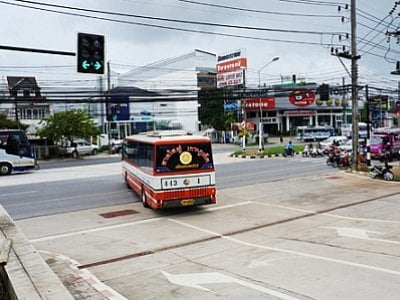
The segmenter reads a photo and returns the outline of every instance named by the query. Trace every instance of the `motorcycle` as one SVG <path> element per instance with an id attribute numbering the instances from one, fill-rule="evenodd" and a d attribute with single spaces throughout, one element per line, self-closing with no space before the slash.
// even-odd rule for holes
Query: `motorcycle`
<path id="1" fill-rule="evenodd" d="M 312 146 L 308 145 L 307 144 L 302 152 L 302 156 L 304 157 L 307 157 L 312 156 L 312 152 L 313 152 Z"/>
<path id="2" fill-rule="evenodd" d="M 329 152 L 328 157 L 326 161 L 326 164 L 329 166 L 336 167 L 338 163 L 340 160 L 340 155 L 338 155 L 334 153 L 330 153 Z"/>
<path id="3" fill-rule="evenodd" d="M 312 157 L 321 157 L 325 156 L 324 152 L 321 148 L 313 147 L 311 154 Z"/>
<path id="4" fill-rule="evenodd" d="M 336 163 L 331 165 L 333 166 L 331 167 L 337 167 L 341 169 L 344 168 L 351 168 L 352 164 L 351 159 L 351 152 L 349 151 L 344 151 L 346 152 L 342 153 L 338 156 L 337 155 Z"/>
<path id="5" fill-rule="evenodd" d="M 373 178 L 381 177 L 386 181 L 391 181 L 394 179 L 394 175 L 392 171 L 389 169 L 392 169 L 394 167 L 390 165 L 386 161 L 383 167 L 381 164 L 380 166 L 376 165 L 374 165 L 369 173 L 370 177 Z"/>

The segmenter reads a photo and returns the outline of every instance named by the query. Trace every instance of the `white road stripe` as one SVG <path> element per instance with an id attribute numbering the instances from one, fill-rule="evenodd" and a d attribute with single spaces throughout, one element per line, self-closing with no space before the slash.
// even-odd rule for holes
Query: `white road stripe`
<path id="1" fill-rule="evenodd" d="M 225 239 L 229 241 L 250 247 L 255 248 L 285 253 L 324 261 L 334 263 L 351 266 L 374 271 L 400 276 L 400 272 L 398 271 L 385 268 L 382 268 L 369 265 L 363 264 L 337 259 L 306 253 L 297 251 L 261 245 L 247 242 L 218 233 L 192 225 L 184 222 L 172 219 L 169 219 L 169 221 L 191 228 L 195 230 L 199 231 L 215 236 Z"/>

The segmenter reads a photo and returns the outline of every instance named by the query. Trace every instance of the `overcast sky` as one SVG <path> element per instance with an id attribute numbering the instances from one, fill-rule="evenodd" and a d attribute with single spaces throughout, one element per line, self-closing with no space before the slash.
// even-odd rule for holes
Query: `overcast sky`
<path id="1" fill-rule="evenodd" d="M 306 0 L 218 0 L 181 1 L 177 0 L 89 0 L 81 1 L 41 0 L 37 2 L 8 0 L 0 0 L 0 45 L 75 52 L 77 32 L 104 34 L 106 41 L 106 60 L 111 62 L 112 71 L 121 72 L 198 49 L 209 51 L 218 55 L 242 48 L 248 60 L 248 84 L 256 84 L 258 70 L 277 56 L 281 57 L 262 71 L 263 78 L 269 83 L 279 83 L 282 77 L 294 74 L 308 81 L 321 82 L 341 82 L 343 76 L 350 83 L 349 76 L 337 57 L 330 55 L 330 47 L 345 45 L 349 50 L 350 40 L 339 40 L 339 33 L 350 33 L 350 9 L 338 11 L 338 5 L 344 7 L 345 2 Z M 394 0 L 357 0 L 357 24 L 358 50 L 362 57 L 359 61 L 360 84 L 397 88 L 397 82 L 400 78 L 389 74 L 395 69 L 396 60 L 400 59 L 400 46 L 394 36 L 388 42 L 384 32 L 397 30 L 400 20 L 388 15 L 395 5 Z M 35 76 L 41 86 L 61 86 L 81 83 L 94 86 L 98 76 L 76 74 L 76 57 L 71 57 L 0 50 L 0 73 L 3 78 L 10 75 Z M 113 15 L 42 5 L 37 3 L 67 6 L 71 8 L 117 13 Z M 169 21 L 159 21 L 134 17 L 133 15 L 168 19 Z M 208 23 L 209 25 L 182 23 L 172 21 L 187 21 Z M 143 24 L 189 30 L 185 31 L 147 26 Z M 236 28 L 221 27 L 214 24 L 236 25 Z M 397 17 L 400 7 L 392 14 Z M 23 6 L 36 7 L 42 10 L 28 8 Z M 116 14 L 129 14 L 133 16 L 122 16 Z M 59 14 L 48 10 L 68 13 Z M 344 61 L 348 68 L 350 62 Z M 113 21 L 98 19 L 105 18 Z"/>

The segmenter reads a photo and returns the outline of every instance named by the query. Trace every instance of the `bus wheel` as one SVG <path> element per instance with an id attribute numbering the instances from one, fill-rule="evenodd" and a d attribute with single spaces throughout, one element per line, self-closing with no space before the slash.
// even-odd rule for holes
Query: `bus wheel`
<path id="1" fill-rule="evenodd" d="M 141 194 L 141 199 L 142 203 L 145 208 L 149 208 L 149 206 L 147 202 L 145 191 L 144 187 L 142 187 Z"/>
<path id="2" fill-rule="evenodd" d="M 0 164 L 0 175 L 7 175 L 11 174 L 12 167 L 11 165 L 7 163 L 2 163 L 4 164 Z"/>

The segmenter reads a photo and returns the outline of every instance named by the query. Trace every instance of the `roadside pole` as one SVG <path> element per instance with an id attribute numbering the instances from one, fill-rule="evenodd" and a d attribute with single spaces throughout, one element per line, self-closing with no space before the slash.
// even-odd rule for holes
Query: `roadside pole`
<path id="1" fill-rule="evenodd" d="M 370 120 L 369 101 L 369 93 L 368 86 L 367 84 L 365 88 L 366 106 L 367 124 L 367 130 L 366 149 L 367 149 L 366 158 L 367 166 L 370 167 L 371 165 L 370 145 Z"/>

